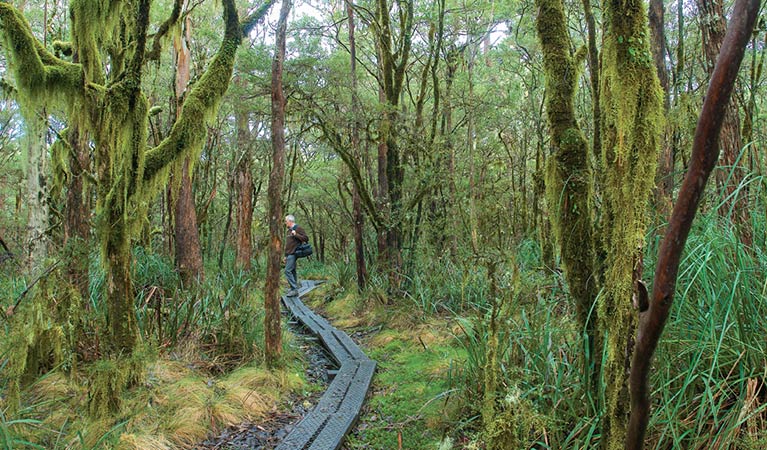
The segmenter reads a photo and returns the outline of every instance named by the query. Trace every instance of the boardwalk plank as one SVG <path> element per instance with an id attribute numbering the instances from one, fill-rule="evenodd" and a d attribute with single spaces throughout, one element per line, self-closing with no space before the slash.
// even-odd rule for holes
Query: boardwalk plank
<path id="1" fill-rule="evenodd" d="M 326 349 L 339 365 L 337 373 L 318 403 L 275 449 L 280 450 L 337 450 L 341 445 L 346 435 L 359 417 L 361 409 L 370 386 L 376 366 L 375 361 L 370 360 L 346 333 L 332 326 L 328 321 L 305 306 L 298 296 L 281 298 L 292 315 L 321 340 Z M 320 283 L 310 281 L 304 281 L 298 295 L 303 295 Z"/>

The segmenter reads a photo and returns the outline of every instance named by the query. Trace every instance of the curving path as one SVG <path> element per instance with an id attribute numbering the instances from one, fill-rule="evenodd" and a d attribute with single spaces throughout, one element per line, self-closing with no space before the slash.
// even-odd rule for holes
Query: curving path
<path id="1" fill-rule="evenodd" d="M 293 316 L 322 341 L 325 347 L 340 367 L 330 385 L 313 410 L 308 413 L 293 429 L 276 450 L 337 450 L 341 445 L 346 435 L 358 418 L 375 370 L 376 362 L 368 358 L 346 333 L 333 327 L 327 320 L 312 311 L 303 304 L 299 298 L 324 281 L 304 280 L 298 296 L 283 296 L 282 300 Z"/>

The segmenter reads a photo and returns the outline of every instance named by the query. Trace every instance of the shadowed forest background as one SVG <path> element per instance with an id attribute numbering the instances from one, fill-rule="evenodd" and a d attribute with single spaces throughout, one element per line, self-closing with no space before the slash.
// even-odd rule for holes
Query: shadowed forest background
<path id="1" fill-rule="evenodd" d="M 299 278 L 328 281 L 303 300 L 358 341 L 378 366 L 367 405 L 343 449 L 761 449 L 767 447 L 767 162 L 765 121 L 767 18 L 758 1 L 700 0 L 689 1 L 435 0 L 25 0 L 0 4 L 0 449 L 193 449 L 228 428 L 261 426 L 322 390 L 306 379 L 307 356 L 280 314 L 279 294 L 287 289 L 281 266 L 285 214 L 293 214 L 309 235 L 315 255 L 298 263 Z M 696 158 L 705 151 L 716 159 L 707 184 Z M 680 243 L 678 273 L 666 249 Z M 685 175 L 702 193 L 686 195 Z M 674 234 L 677 223 L 692 224 L 689 233 Z M 716 76 L 730 67 L 732 82 Z"/>

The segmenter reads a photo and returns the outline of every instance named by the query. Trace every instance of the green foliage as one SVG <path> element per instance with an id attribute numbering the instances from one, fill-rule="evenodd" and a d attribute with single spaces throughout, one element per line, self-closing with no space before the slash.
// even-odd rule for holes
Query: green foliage
<path id="1" fill-rule="evenodd" d="M 655 370 L 651 383 L 654 388 L 653 397 L 659 399 L 650 423 L 651 439 L 657 443 L 656 448 L 672 447 L 701 449 L 706 448 L 719 448 L 764 438 L 764 426 L 767 419 L 767 406 L 763 396 L 766 388 L 764 382 L 767 346 L 763 337 L 767 331 L 767 326 L 763 319 L 767 313 L 767 305 L 764 281 L 767 277 L 767 260 L 760 256 L 764 251 L 763 240 L 752 249 L 744 248 L 731 228 L 713 210 L 699 216 L 693 227 L 682 263 L 677 286 L 677 297 L 654 364 Z M 658 241 L 649 246 L 647 272 L 652 273 Z M 764 229 L 763 217 L 756 224 L 756 229 Z"/>

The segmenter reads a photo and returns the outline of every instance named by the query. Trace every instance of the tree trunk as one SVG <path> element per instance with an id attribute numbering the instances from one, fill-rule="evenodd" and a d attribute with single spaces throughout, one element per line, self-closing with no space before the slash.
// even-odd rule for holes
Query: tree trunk
<path id="1" fill-rule="evenodd" d="M 601 147 L 601 131 L 599 126 L 601 118 L 599 87 L 599 52 L 597 46 L 597 40 L 596 21 L 592 9 L 591 0 L 582 0 L 587 27 L 588 35 L 588 64 L 590 75 L 590 83 L 592 98 L 592 112 L 593 134 L 592 151 L 597 160 L 599 150 Z"/>
<path id="2" fill-rule="evenodd" d="M 387 184 L 385 226 L 386 230 L 385 243 L 379 238 L 379 251 L 384 244 L 390 289 L 397 290 L 401 282 L 403 222 L 402 187 L 404 176 L 397 133 L 397 125 L 399 118 L 399 100 L 404 87 L 405 71 L 410 55 L 411 35 L 413 24 L 413 2 L 396 2 L 400 12 L 400 33 L 396 40 L 398 48 L 392 48 L 395 42 L 392 36 L 390 17 L 390 8 L 387 0 L 376 0 L 376 42 L 378 51 L 382 93 L 385 100 L 380 126 L 379 161 L 379 188 L 382 188 L 380 181 L 382 159 L 385 159 L 385 180 Z"/>
<path id="3" fill-rule="evenodd" d="M 628 379 L 637 314 L 632 305 L 632 291 L 637 289 L 636 269 L 641 258 L 647 223 L 647 208 L 654 183 L 658 154 L 663 127 L 663 98 L 655 68 L 650 62 L 652 57 L 647 38 L 647 13 L 643 2 L 625 2 L 621 0 L 609 0 L 604 7 L 605 34 L 602 50 L 601 98 L 602 106 L 602 161 L 605 170 L 604 181 L 601 235 L 604 254 L 603 295 L 598 306 L 599 333 L 604 333 L 607 347 L 603 370 L 605 389 L 605 402 L 602 429 L 602 447 L 611 450 L 624 449 L 629 410 Z"/>
<path id="4" fill-rule="evenodd" d="M 282 237 L 284 233 L 282 205 L 281 201 L 285 164 L 285 139 L 284 135 L 285 113 L 285 100 L 282 84 L 282 77 L 285 54 L 287 21 L 291 6 L 291 0 L 283 0 L 276 32 L 276 48 L 272 66 L 271 99 L 272 121 L 271 127 L 272 147 L 272 167 L 269 180 L 268 193 L 268 216 L 270 235 L 265 292 L 265 357 L 267 365 L 275 366 L 281 357 L 282 349 L 280 318 L 280 301 L 279 294 L 280 264 L 283 254 Z"/>
<path id="5" fill-rule="evenodd" d="M 352 153 L 359 167 L 361 167 L 359 128 L 359 102 L 357 90 L 355 29 L 353 6 L 353 0 L 346 0 L 347 13 L 349 24 L 350 68 L 352 95 L 352 115 L 353 119 L 351 135 Z M 352 216 L 354 233 L 355 255 L 358 288 L 360 292 L 365 290 L 367 278 L 368 277 L 364 253 L 364 220 L 359 189 L 356 183 L 352 183 Z"/>
<path id="6" fill-rule="evenodd" d="M 724 120 L 719 138 L 719 144 L 722 150 L 720 163 L 722 167 L 716 173 L 717 186 L 722 195 L 723 201 L 719 211 L 721 217 L 731 217 L 732 222 L 736 225 L 740 240 L 745 246 L 750 246 L 752 242 L 752 232 L 750 222 L 750 213 L 748 207 L 748 190 L 745 186 L 741 186 L 746 177 L 746 173 L 739 158 L 743 147 L 740 129 L 740 121 L 736 97 L 732 96 L 725 112 Z M 699 23 L 701 28 L 703 47 L 706 58 L 708 73 L 712 73 L 724 38 L 726 25 L 722 0 L 698 0 Z"/>
<path id="7" fill-rule="evenodd" d="M 176 266 L 185 284 L 202 281 L 204 274 L 203 262 L 192 183 L 193 167 L 192 161 L 187 157 L 184 161 L 180 173 L 175 173 L 180 178 L 178 190 L 175 201 L 174 221 L 175 245 L 175 256 Z M 176 70 L 175 91 L 176 113 L 179 114 L 190 76 L 191 53 L 186 43 L 191 39 L 191 21 L 188 15 L 184 21 L 182 35 L 174 38 L 174 47 L 176 55 Z M 187 9 L 188 0 L 185 0 L 183 10 Z"/>
<path id="8" fill-rule="evenodd" d="M 457 49 L 453 48 L 448 52 L 446 61 L 445 88 L 445 94 L 443 118 L 443 123 L 444 127 L 442 131 L 447 152 L 448 193 L 448 197 L 450 208 L 453 208 L 454 213 L 449 215 L 453 218 L 450 222 L 451 230 L 449 233 L 450 251 L 450 257 L 456 257 L 458 250 L 458 232 L 460 225 L 460 218 L 456 210 L 458 206 L 456 179 L 456 156 L 455 149 L 452 138 L 453 124 L 453 101 L 452 96 L 453 88 L 453 84 L 458 67 L 458 58 L 459 54 Z"/>
<path id="9" fill-rule="evenodd" d="M 651 49 L 655 66 L 664 95 L 664 111 L 668 112 L 670 105 L 670 88 L 668 72 L 665 61 L 666 57 L 664 8 L 663 0 L 651 0 L 648 13 L 651 36 Z M 673 170 L 674 164 L 673 127 L 669 121 L 665 128 L 656 177 L 655 204 L 657 212 L 664 221 L 669 215 L 671 208 L 671 198 L 673 190 Z"/>
<path id="10" fill-rule="evenodd" d="M 71 180 L 67 188 L 64 228 L 64 246 L 71 248 L 72 256 L 67 268 L 67 275 L 80 294 L 82 299 L 87 300 L 89 293 L 88 243 L 90 225 L 89 221 L 90 209 L 85 192 L 83 180 L 90 167 L 90 158 L 87 140 L 82 136 L 78 126 L 72 126 L 68 138 L 72 149 L 69 161 Z M 85 301 L 82 305 L 87 308 L 91 302 Z"/>
<path id="11" fill-rule="evenodd" d="M 576 308 L 579 324 L 587 333 L 587 358 L 584 362 L 584 373 L 595 395 L 599 387 L 601 348 L 593 305 L 597 296 L 595 251 L 592 207 L 592 175 L 589 160 L 589 145 L 578 125 L 575 113 L 574 102 L 577 79 L 576 61 L 570 54 L 571 44 L 567 29 L 564 3 L 560 0 L 537 0 L 538 18 L 536 22 L 544 56 L 544 67 L 546 78 L 546 111 L 550 130 L 552 153 L 547 159 L 546 197 L 552 228 L 559 246 L 566 277 Z"/>
<path id="12" fill-rule="evenodd" d="M 474 124 L 475 111 L 467 110 L 467 132 L 466 141 L 468 153 L 469 167 L 469 190 L 468 194 L 469 210 L 470 239 L 472 250 L 476 256 L 480 251 L 479 245 L 477 209 L 476 176 L 475 161 L 476 157 L 475 153 Z M 473 78 L 474 66 L 476 55 L 476 50 L 470 47 L 467 64 L 468 92 L 468 99 L 469 105 L 474 105 L 474 82 Z"/>
<path id="13" fill-rule="evenodd" d="M 235 176 L 238 196 L 237 205 L 237 227 L 236 250 L 236 267 L 250 272 L 253 249 L 251 232 L 253 211 L 253 181 L 251 169 L 250 132 L 248 126 L 248 114 L 238 109 L 235 113 L 237 128 L 237 139 L 240 158 L 237 165 Z"/>
<path id="14" fill-rule="evenodd" d="M 46 140 L 47 121 L 44 110 L 40 110 L 24 115 L 27 128 L 26 144 L 27 150 L 27 221 L 26 238 L 27 252 L 25 262 L 27 272 L 31 274 L 33 270 L 43 267 L 48 254 L 48 240 L 46 235 L 49 227 L 49 198 L 47 177 L 48 173 L 48 150 Z"/>
<path id="15" fill-rule="evenodd" d="M 381 270 L 388 272 L 390 263 L 389 258 L 389 250 L 387 244 L 388 224 L 391 219 L 391 209 L 388 197 L 389 193 L 388 173 L 387 169 L 388 159 L 388 146 L 385 138 L 382 133 L 378 138 L 377 149 L 377 194 L 376 201 L 383 220 L 383 225 L 377 231 L 378 264 Z M 379 102 L 384 104 L 386 100 L 383 88 L 379 88 Z M 384 111 L 382 115 L 387 115 Z"/>
<path id="16" fill-rule="evenodd" d="M 180 174 L 180 184 L 175 204 L 175 256 L 176 266 L 185 284 L 202 281 L 204 274 L 199 234 L 197 224 L 197 217 L 192 186 L 191 165 L 189 158 L 185 158 Z"/>
<path id="17" fill-rule="evenodd" d="M 708 87 L 695 132 L 689 168 L 683 182 L 664 237 L 659 249 L 651 300 L 648 310 L 642 315 L 636 339 L 636 350 L 632 363 L 630 384 L 632 407 L 629 430 L 625 448 L 629 450 L 639 450 L 643 448 L 650 410 L 650 392 L 648 383 L 653 354 L 656 348 L 673 304 L 677 276 L 683 250 L 708 179 L 717 162 L 719 149 L 716 143 L 724 118 L 724 112 L 728 105 L 747 44 L 760 8 L 760 0 L 738 0 L 735 5 L 730 25 Z"/>

